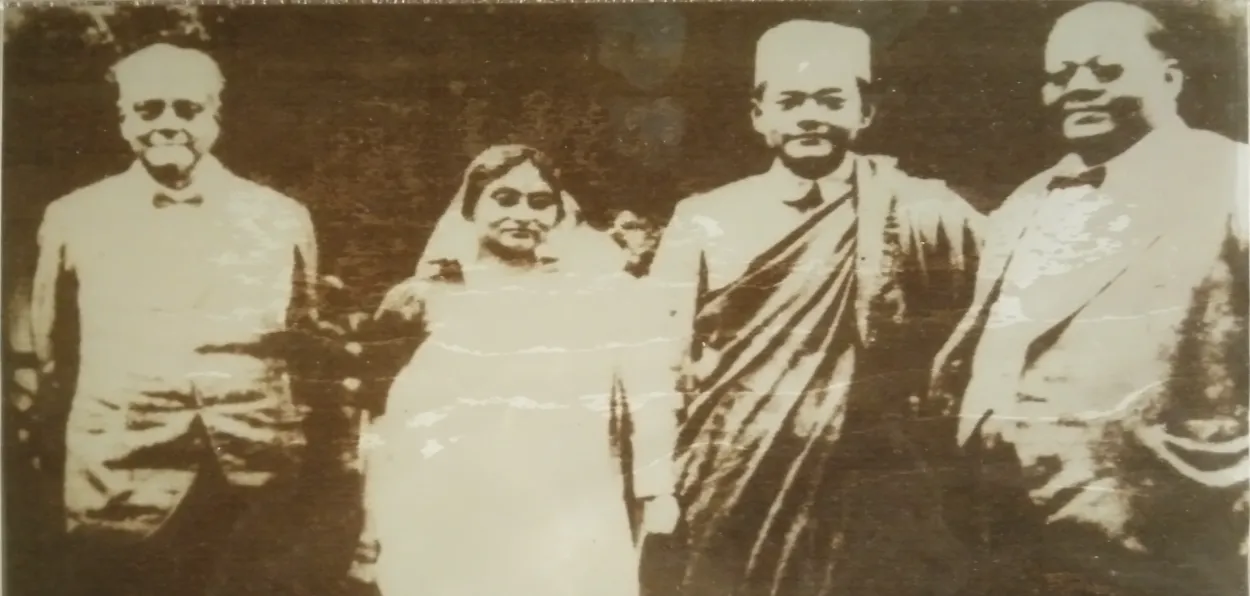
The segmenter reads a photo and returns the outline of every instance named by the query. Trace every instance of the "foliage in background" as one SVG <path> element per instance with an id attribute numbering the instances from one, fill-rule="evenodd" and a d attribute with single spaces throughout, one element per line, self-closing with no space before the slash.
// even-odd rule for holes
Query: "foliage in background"
<path id="1" fill-rule="evenodd" d="M 209 41 L 231 7 L 225 6 L 203 8 L 193 5 L 142 6 L 107 4 L 70 6 L 37 6 L 5 9 L 5 44 L 33 43 L 62 49 L 90 47 L 107 49 L 118 56 L 144 45 L 162 40 L 183 43 L 203 43 Z"/>

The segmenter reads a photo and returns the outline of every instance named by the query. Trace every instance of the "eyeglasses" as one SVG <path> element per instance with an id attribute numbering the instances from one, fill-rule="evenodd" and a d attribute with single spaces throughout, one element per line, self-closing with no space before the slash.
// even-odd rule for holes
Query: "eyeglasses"
<path id="1" fill-rule="evenodd" d="M 1103 64 L 1096 58 L 1083 63 L 1065 62 L 1061 70 L 1046 72 L 1046 83 L 1060 85 L 1068 85 L 1082 68 L 1088 69 L 1098 83 L 1103 84 L 1110 83 L 1120 78 L 1124 72 L 1124 66 L 1117 64 Z"/>
<path id="2" fill-rule="evenodd" d="M 174 114 L 177 118 L 189 121 L 204 111 L 207 107 L 204 103 L 186 99 L 151 99 L 134 103 L 134 111 L 144 120 L 151 121 L 161 117 L 167 109 L 172 108 Z"/>

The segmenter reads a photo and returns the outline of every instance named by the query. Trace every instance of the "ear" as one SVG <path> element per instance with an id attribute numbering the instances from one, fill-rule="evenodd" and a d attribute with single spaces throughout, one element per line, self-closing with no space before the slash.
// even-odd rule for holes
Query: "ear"
<path id="1" fill-rule="evenodd" d="M 758 99 L 752 99 L 750 113 L 753 127 L 756 132 L 762 135 L 767 135 L 767 128 L 763 122 L 763 111 L 760 104 L 762 100 Z"/>
<path id="2" fill-rule="evenodd" d="M 1164 81 L 1170 91 L 1173 98 L 1178 97 L 1183 89 L 1185 76 L 1183 71 L 1180 69 L 1179 64 L 1175 59 L 1169 59 L 1165 62 L 1164 69 Z"/>
<path id="3" fill-rule="evenodd" d="M 864 104 L 861 124 L 861 130 L 869 127 L 874 121 L 877 114 L 877 105 L 873 102 L 867 102 Z"/>

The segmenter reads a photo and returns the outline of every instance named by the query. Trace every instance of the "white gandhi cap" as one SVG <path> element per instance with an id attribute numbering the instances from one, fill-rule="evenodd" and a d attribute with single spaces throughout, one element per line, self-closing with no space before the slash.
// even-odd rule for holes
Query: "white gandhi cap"
<path id="1" fill-rule="evenodd" d="M 111 71 L 112 78 L 117 83 L 121 102 L 171 97 L 193 99 L 203 98 L 216 103 L 224 86 L 224 78 L 216 62 L 204 52 L 163 43 L 148 46 L 124 58 L 114 65 Z"/>
<path id="2" fill-rule="evenodd" d="M 780 79 L 787 79 L 810 69 L 816 69 L 827 72 L 833 71 L 868 82 L 872 81 L 871 64 L 871 42 L 867 33 L 860 29 L 831 22 L 807 20 L 792 20 L 773 27 L 762 35 L 757 45 L 755 69 L 755 79 L 756 85 Z"/>

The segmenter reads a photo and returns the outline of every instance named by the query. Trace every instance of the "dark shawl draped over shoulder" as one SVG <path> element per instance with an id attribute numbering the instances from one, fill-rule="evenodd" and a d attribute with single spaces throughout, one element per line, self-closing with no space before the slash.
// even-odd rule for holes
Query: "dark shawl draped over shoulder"
<path id="1" fill-rule="evenodd" d="M 718 290 L 700 290 L 694 304 L 691 347 L 681 383 L 688 398 L 680 444 L 684 464 L 679 488 L 685 521 L 661 574 L 682 585 L 686 595 L 799 596 L 845 594 L 957 594 L 960 578 L 959 549 L 941 522 L 941 489 L 929 468 L 945 455 L 933 450 L 932 431 L 916 420 L 921 407 L 909 398 L 919 395 L 930 360 L 956 318 L 968 288 L 965 259 L 975 253 L 973 227 L 980 216 L 944 185 L 905 176 L 887 160 L 858 158 L 855 191 L 814 211 L 802 224 L 752 261 L 743 275 Z M 653 577 L 650 587 L 656 594 L 668 589 Z"/>

